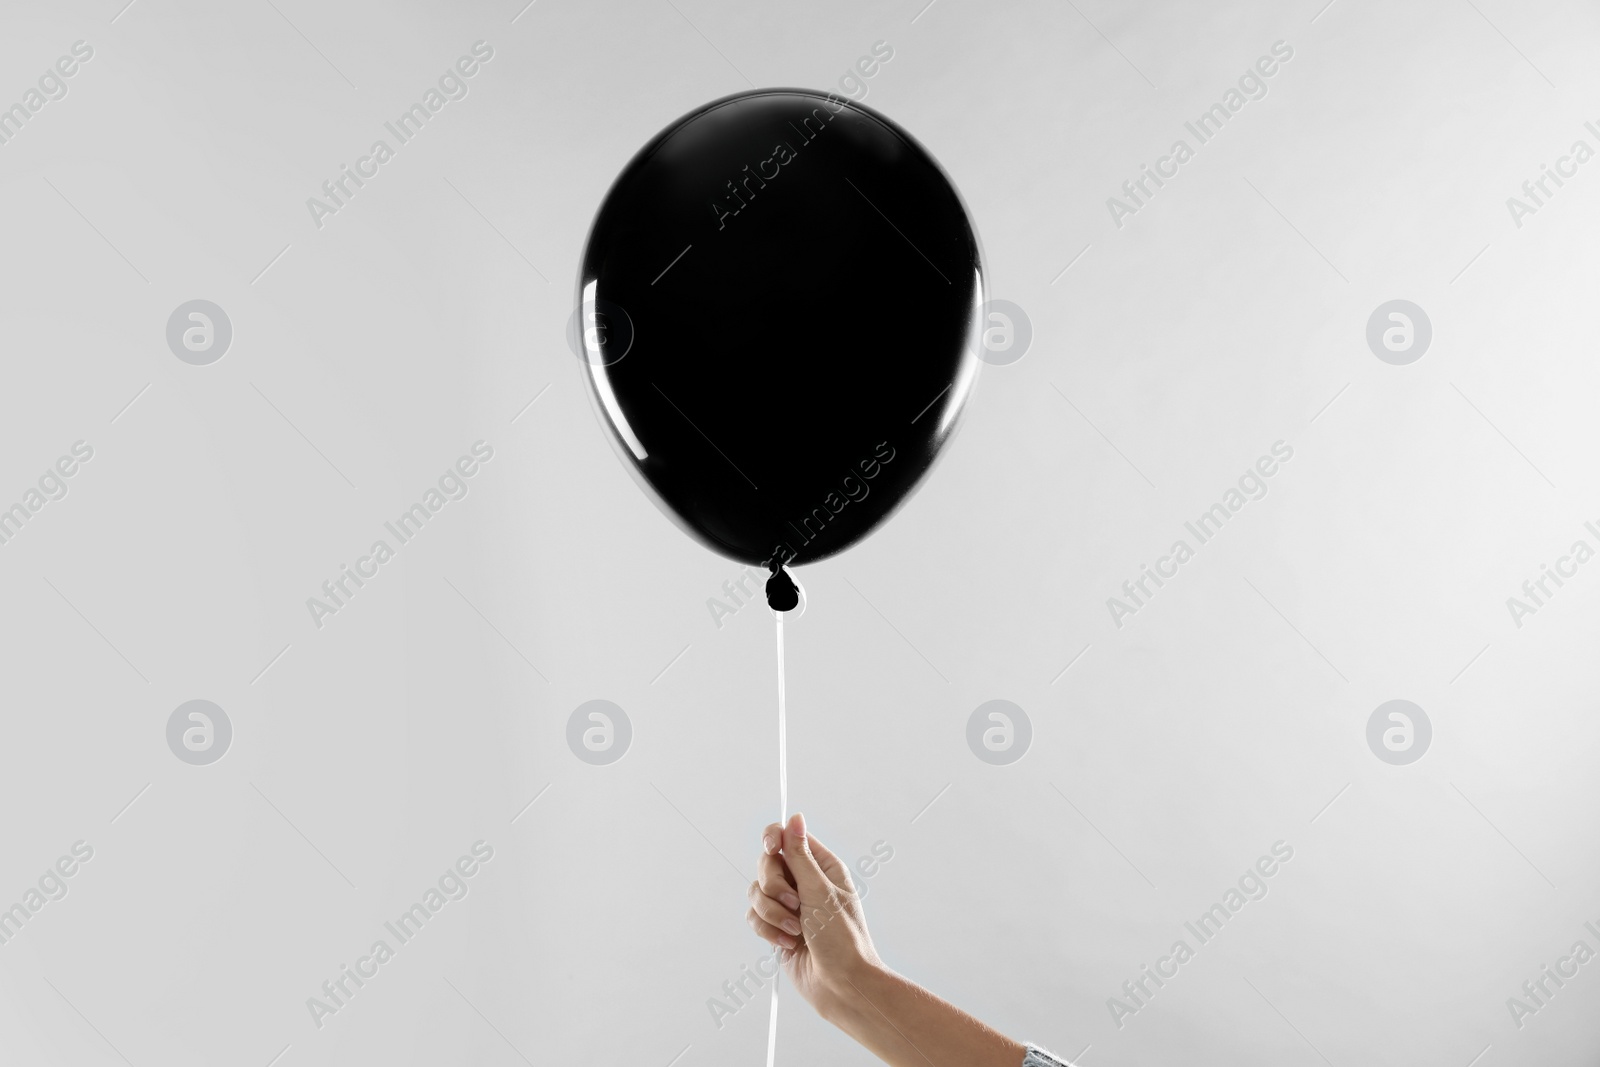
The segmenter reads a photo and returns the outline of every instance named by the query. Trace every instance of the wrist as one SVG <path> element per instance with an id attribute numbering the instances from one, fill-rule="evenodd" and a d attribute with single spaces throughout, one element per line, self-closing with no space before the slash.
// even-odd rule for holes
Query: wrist
<path id="1" fill-rule="evenodd" d="M 825 994 L 816 1009 L 821 1017 L 845 1032 L 855 1035 L 864 1027 L 871 1027 L 883 1018 L 877 1005 L 882 1005 L 886 999 L 884 992 L 894 975 L 881 961 L 864 959 L 840 971 L 828 984 Z"/>

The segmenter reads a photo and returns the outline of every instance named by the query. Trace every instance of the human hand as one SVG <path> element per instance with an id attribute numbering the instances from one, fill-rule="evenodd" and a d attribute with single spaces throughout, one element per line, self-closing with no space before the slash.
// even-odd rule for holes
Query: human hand
<path id="1" fill-rule="evenodd" d="M 793 985 L 818 1013 L 893 1067 L 923 1067 L 931 1061 L 923 1049 L 939 1049 L 941 1061 L 976 1067 L 1014 1067 L 1023 1061 L 1028 1049 L 883 965 L 868 933 L 860 902 L 847 867 L 805 828 L 803 816 L 796 813 L 785 825 L 773 823 L 764 829 L 758 879 L 750 885 L 747 919 L 758 935 L 775 945 Z"/>
<path id="2" fill-rule="evenodd" d="M 862 974 L 882 966 L 868 932 L 860 900 L 846 866 L 815 837 L 807 834 L 803 815 L 796 813 L 786 826 L 774 822 L 763 831 L 762 854 L 758 863 L 758 878 L 749 888 L 750 909 L 745 917 L 758 935 L 776 946 L 792 984 L 822 1017 L 830 1019 L 836 1007 L 855 993 Z"/>

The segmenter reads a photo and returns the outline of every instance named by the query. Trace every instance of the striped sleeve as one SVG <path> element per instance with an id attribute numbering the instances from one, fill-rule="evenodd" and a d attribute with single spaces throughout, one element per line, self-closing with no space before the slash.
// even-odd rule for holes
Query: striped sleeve
<path id="1" fill-rule="evenodd" d="M 1065 1061 L 1058 1058 L 1046 1050 L 1030 1043 L 1026 1043 L 1026 1054 L 1021 1067 L 1071 1067 Z"/>

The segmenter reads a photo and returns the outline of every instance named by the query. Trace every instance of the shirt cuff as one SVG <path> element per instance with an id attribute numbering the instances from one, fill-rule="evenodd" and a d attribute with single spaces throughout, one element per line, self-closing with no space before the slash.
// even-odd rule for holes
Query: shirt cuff
<path id="1" fill-rule="evenodd" d="M 1021 1067 L 1071 1067 L 1067 1062 L 1056 1057 L 1051 1053 L 1031 1043 L 1025 1043 L 1026 1054 Z"/>

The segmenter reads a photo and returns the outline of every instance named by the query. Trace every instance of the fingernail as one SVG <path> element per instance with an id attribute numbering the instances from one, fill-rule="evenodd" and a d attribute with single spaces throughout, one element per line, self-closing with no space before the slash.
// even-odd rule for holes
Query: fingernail
<path id="1" fill-rule="evenodd" d="M 799 935 L 801 931 L 800 925 L 796 920 L 785 918 L 781 924 L 782 928 L 793 935 Z"/>
<path id="2" fill-rule="evenodd" d="M 780 942 L 782 946 L 792 952 L 796 949 L 797 944 L 796 939 L 785 934 L 780 936 Z"/>
<path id="3" fill-rule="evenodd" d="M 791 818 L 788 825 L 789 832 L 803 839 L 806 835 L 806 831 L 805 822 L 803 814 L 797 812 Z"/>
<path id="4" fill-rule="evenodd" d="M 775 851 L 776 845 L 775 839 L 770 835 L 764 835 L 762 841 L 763 849 L 766 854 L 771 854 Z"/>
<path id="5" fill-rule="evenodd" d="M 799 898 L 795 895 L 791 893 L 783 893 L 779 898 L 781 903 L 790 910 L 798 911 L 800 904 Z"/>

